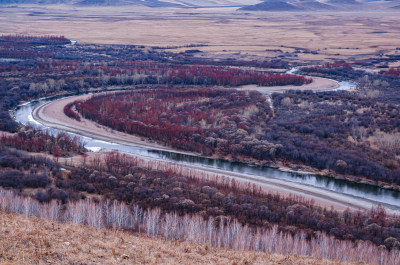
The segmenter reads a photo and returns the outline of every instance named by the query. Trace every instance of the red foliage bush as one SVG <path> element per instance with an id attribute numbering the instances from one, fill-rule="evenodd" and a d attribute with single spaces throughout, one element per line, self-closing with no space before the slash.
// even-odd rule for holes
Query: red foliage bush
<path id="1" fill-rule="evenodd" d="M 387 71 L 385 72 L 381 72 L 385 75 L 396 77 L 400 77 L 400 68 L 391 68 Z"/>
<path id="2" fill-rule="evenodd" d="M 72 103 L 67 104 L 64 108 L 63 110 L 65 114 L 69 117 L 78 121 L 82 120 L 81 119 L 79 115 L 80 114 L 78 114 L 71 109 L 71 108 L 74 104 L 76 102 L 72 102 Z"/>
<path id="3" fill-rule="evenodd" d="M 77 136 L 73 138 L 66 133 L 58 133 L 55 137 L 46 132 L 28 127 L 24 130 L 14 135 L 8 135 L 4 134 L 0 136 L 0 140 L 3 145 L 26 151 L 33 152 L 47 152 L 57 157 L 69 155 L 78 153 L 82 153 L 85 151 L 84 147 L 82 143 Z"/>

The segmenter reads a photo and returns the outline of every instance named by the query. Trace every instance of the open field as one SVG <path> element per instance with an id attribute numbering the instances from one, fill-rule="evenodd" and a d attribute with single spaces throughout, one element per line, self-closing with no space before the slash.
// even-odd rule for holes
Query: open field
<path id="1" fill-rule="evenodd" d="M 203 44 L 208 46 L 195 48 L 207 52 L 202 55 L 216 54 L 221 58 L 233 57 L 246 59 L 257 58 L 252 56 L 273 57 L 283 56 L 293 61 L 310 60 L 359 60 L 373 56 L 379 57 L 381 53 L 388 54 L 398 54 L 400 34 L 400 14 L 396 12 L 391 13 L 369 12 L 355 13 L 351 12 L 327 13 L 322 12 L 306 13 L 272 13 L 236 11 L 235 8 L 207 8 L 199 9 L 149 8 L 136 6 L 120 7 L 98 7 L 92 8 L 61 6 L 34 7 L 25 6 L 10 8 L 0 8 L 2 15 L 0 19 L 0 34 L 31 34 L 36 35 L 51 34 L 62 35 L 85 43 L 149 45 L 162 47 L 195 44 Z M 173 49 L 173 51 L 183 51 L 188 48 Z M 390 64 L 397 65 L 398 61 Z"/>

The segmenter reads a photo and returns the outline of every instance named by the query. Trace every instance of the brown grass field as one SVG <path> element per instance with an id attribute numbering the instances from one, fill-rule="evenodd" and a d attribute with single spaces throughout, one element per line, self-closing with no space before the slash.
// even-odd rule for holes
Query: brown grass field
<path id="1" fill-rule="evenodd" d="M 72 224 L 55 222 L 36 218 L 29 218 L 19 215 L 0 212 L 0 264 L 238 264 L 283 264 L 287 265 L 306 264 L 347 264 L 341 262 L 295 256 L 289 256 L 249 251 L 235 251 L 214 248 L 207 245 L 199 245 L 182 242 L 148 238 L 127 233 Z M 365 263 L 352 263 L 356 265 Z"/>
<path id="2" fill-rule="evenodd" d="M 235 8 L 219 8 L 187 9 L 165 8 L 161 9 L 136 6 L 120 7 L 101 7 L 91 8 L 57 5 L 55 6 L 26 6 L 9 8 L 0 7 L 0 34 L 57 34 L 86 43 L 155 45 L 164 47 L 192 44 L 205 44 L 210 46 L 195 48 L 207 52 L 205 55 L 216 54 L 221 57 L 234 57 L 248 59 L 256 56 L 269 57 L 276 57 L 287 52 L 294 52 L 296 47 L 317 51 L 317 54 L 305 53 L 297 53 L 298 57 L 292 57 L 292 60 L 313 60 L 360 59 L 381 53 L 390 54 L 399 53 L 400 25 L 400 12 L 387 13 L 382 11 L 370 12 L 351 12 L 331 13 L 317 12 L 302 13 L 278 12 L 272 13 L 235 11 Z M 188 48 L 180 48 L 173 51 L 185 50 Z M 398 65 L 399 61 L 391 64 Z M 282 51 L 270 51 L 277 49 Z"/>

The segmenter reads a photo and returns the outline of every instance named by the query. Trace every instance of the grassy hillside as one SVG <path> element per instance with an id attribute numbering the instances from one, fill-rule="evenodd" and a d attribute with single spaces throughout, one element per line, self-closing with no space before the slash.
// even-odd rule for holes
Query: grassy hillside
<path id="1" fill-rule="evenodd" d="M 319 259 L 312 259 L 295 256 L 289 256 L 248 251 L 235 251 L 213 248 L 206 245 L 200 245 L 162 240 L 136 236 L 132 234 L 71 224 L 60 223 L 36 218 L 27 218 L 21 215 L 0 213 L 0 264 L 279 264 L 346 264 L 337 262 Z"/>

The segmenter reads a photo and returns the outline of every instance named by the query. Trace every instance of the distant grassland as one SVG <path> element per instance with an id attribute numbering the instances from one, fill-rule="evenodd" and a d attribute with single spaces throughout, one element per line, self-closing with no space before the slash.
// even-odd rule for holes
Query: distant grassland
<path id="1" fill-rule="evenodd" d="M 229 8 L 198 9 L 191 11 L 171 8 L 155 9 L 136 6 L 120 7 L 100 7 L 90 8 L 61 6 L 0 8 L 0 34 L 55 34 L 89 43 L 114 44 L 132 44 L 158 46 L 178 46 L 192 44 L 204 44 L 209 46 L 195 48 L 200 50 L 221 56 L 235 56 L 248 59 L 254 56 L 264 56 L 271 57 L 286 56 L 285 51 L 294 54 L 293 60 L 347 59 L 350 55 L 357 59 L 380 52 L 387 54 L 397 54 L 400 46 L 400 13 L 360 12 L 325 13 L 321 12 L 295 13 L 286 12 L 266 13 L 260 12 L 250 13 Z M 296 48 L 308 49 L 306 52 L 296 52 Z"/>

